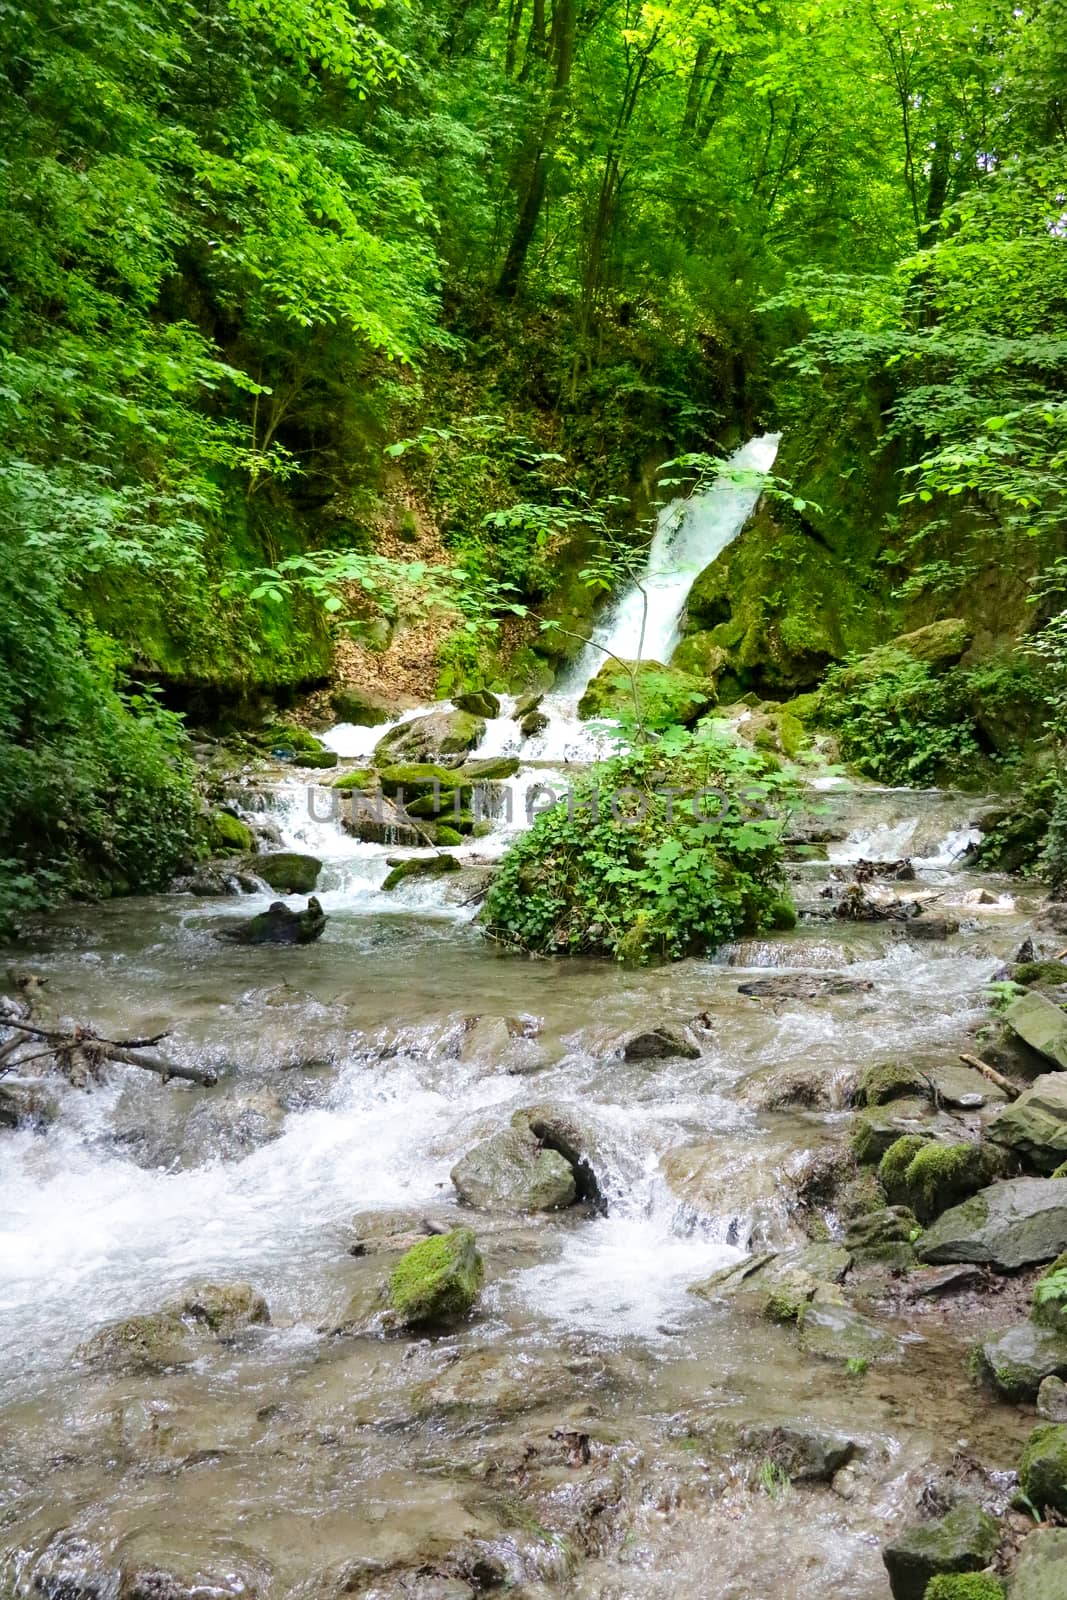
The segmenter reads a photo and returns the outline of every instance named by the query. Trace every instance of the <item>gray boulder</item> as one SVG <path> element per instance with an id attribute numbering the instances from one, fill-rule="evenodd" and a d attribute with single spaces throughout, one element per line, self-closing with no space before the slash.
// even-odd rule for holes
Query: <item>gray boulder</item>
<path id="1" fill-rule="evenodd" d="M 847 1364 L 871 1363 L 899 1357 L 899 1346 L 893 1335 L 846 1305 L 817 1300 L 802 1308 L 799 1320 L 802 1346 L 808 1354 Z"/>
<path id="2" fill-rule="evenodd" d="M 1040 1077 L 1014 1102 L 1005 1107 L 989 1126 L 989 1136 L 1012 1151 L 1028 1164 L 1045 1173 L 1051 1173 L 1067 1159 L 1067 1074 L 1050 1073 Z"/>
<path id="3" fill-rule="evenodd" d="M 1067 1069 L 1067 1014 L 1044 995 L 1031 991 L 1012 1000 L 1003 1013 L 1004 1019 L 1015 1034 L 1034 1050 L 1061 1069 Z"/>
<path id="4" fill-rule="evenodd" d="M 922 1600 L 930 1580 L 937 1575 L 977 1572 L 988 1566 L 1000 1542 L 1000 1529 L 997 1520 L 971 1501 L 961 1501 L 942 1518 L 908 1527 L 883 1549 L 883 1560 L 886 1567 L 894 1600 Z"/>
<path id="5" fill-rule="evenodd" d="M 290 851 L 281 851 L 253 857 L 247 865 L 276 893 L 307 895 L 315 890 L 322 866 L 321 861 L 313 856 Z"/>
<path id="6" fill-rule="evenodd" d="M 1058 1423 L 1067 1422 L 1067 1386 L 1062 1379 L 1054 1375 L 1050 1375 L 1041 1381 L 1037 1392 L 1036 1409 L 1039 1416 L 1046 1421 Z"/>
<path id="7" fill-rule="evenodd" d="M 477 748 L 485 733 L 485 719 L 465 711 L 433 712 L 400 724 L 385 734 L 375 747 L 373 759 L 375 766 L 388 766 L 398 762 L 433 762 L 449 757 L 459 757 Z"/>
<path id="8" fill-rule="evenodd" d="M 641 1063 L 674 1058 L 697 1059 L 701 1053 L 698 1047 L 686 1030 L 664 1026 L 658 1026 L 627 1039 L 623 1046 L 623 1058 L 628 1061 Z"/>
<path id="9" fill-rule="evenodd" d="M 543 1148 L 531 1132 L 515 1128 L 509 1128 L 483 1141 L 472 1149 L 452 1170 L 451 1178 L 462 1200 L 477 1209 L 534 1212 L 557 1210 L 572 1205 L 577 1195 L 575 1174 L 568 1162 L 555 1150 Z"/>
<path id="10" fill-rule="evenodd" d="M 976 1352 L 979 1371 L 1004 1398 L 1014 1401 L 1035 1397 L 1045 1379 L 1052 1377 L 1067 1379 L 1067 1336 L 1028 1321 L 1013 1326 L 983 1342 Z"/>
<path id="11" fill-rule="evenodd" d="M 1010 1272 L 1024 1266 L 1053 1260 L 1067 1248 L 1067 1179 L 1020 1178 L 992 1185 L 944 1213 L 922 1235 L 915 1246 L 919 1259 L 927 1263 L 968 1262 L 988 1265 L 999 1271 Z"/>
<path id="12" fill-rule="evenodd" d="M 1062 1600 L 1067 1593 L 1067 1529 L 1048 1529 L 1032 1531 L 1024 1541 L 1013 1579 L 1011 1593 L 1012 1600 Z"/>
<path id="13" fill-rule="evenodd" d="M 769 1460 L 795 1482 L 829 1482 L 837 1471 L 851 1460 L 857 1449 L 856 1441 L 844 1435 L 805 1425 L 755 1424 L 742 1430 L 739 1439 L 741 1446 L 754 1451 L 764 1460 Z"/>
<path id="14" fill-rule="evenodd" d="M 577 1108 L 562 1102 L 544 1102 L 520 1109 L 512 1117 L 512 1126 L 521 1132 L 529 1134 L 543 1147 L 558 1153 L 572 1170 L 578 1200 L 590 1202 L 606 1212 L 607 1206 L 604 1183 L 606 1164 L 602 1149 L 602 1141 L 591 1124 L 583 1118 Z"/>

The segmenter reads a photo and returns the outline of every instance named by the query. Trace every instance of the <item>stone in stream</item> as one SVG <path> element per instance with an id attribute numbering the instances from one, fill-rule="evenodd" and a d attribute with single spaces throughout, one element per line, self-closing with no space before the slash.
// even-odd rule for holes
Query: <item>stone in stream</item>
<path id="1" fill-rule="evenodd" d="M 575 1174 L 568 1162 L 555 1150 L 543 1148 L 531 1132 L 517 1128 L 509 1128 L 479 1143 L 452 1169 L 451 1178 L 462 1200 L 476 1209 L 524 1212 L 551 1211 L 567 1207 L 575 1201 L 577 1194 Z"/>
<path id="2" fill-rule="evenodd" d="M 883 1360 L 896 1360 L 900 1353 L 898 1342 L 890 1332 L 871 1321 L 847 1305 L 817 1299 L 803 1307 L 798 1321 L 802 1347 L 807 1354 L 843 1363 L 862 1366 Z"/>
<path id="3" fill-rule="evenodd" d="M 915 1134 L 904 1136 L 889 1148 L 879 1164 L 878 1175 L 889 1199 L 894 1204 L 907 1207 L 924 1224 L 988 1185 L 1006 1171 L 1007 1157 L 995 1145 L 965 1141 L 948 1143 Z"/>
<path id="4" fill-rule="evenodd" d="M 1041 1529 L 1031 1532 L 1023 1543 L 1019 1560 L 1012 1579 L 1011 1600 L 1062 1600 L 1067 1594 L 1067 1529 Z"/>
<path id="5" fill-rule="evenodd" d="M 753 998 L 810 1000 L 822 997 L 869 992 L 875 987 L 870 980 L 851 978 L 832 974 L 808 974 L 795 976 L 777 975 L 748 980 L 738 985 L 737 993 Z"/>
<path id="6" fill-rule="evenodd" d="M 458 710 L 466 712 L 476 717 L 492 719 L 499 717 L 501 708 L 499 698 L 488 689 L 480 689 L 453 696 L 453 703 Z"/>
<path id="7" fill-rule="evenodd" d="M 221 1088 L 198 1100 L 186 1119 L 177 1153 L 183 1167 L 194 1168 L 217 1160 L 228 1161 L 241 1160 L 281 1135 L 285 1111 L 277 1095 L 269 1089 L 228 1092 Z"/>
<path id="8" fill-rule="evenodd" d="M 461 1227 L 444 1234 L 436 1234 L 413 1245 L 399 1260 L 390 1276 L 389 1299 L 390 1308 L 401 1323 L 409 1327 L 454 1321 L 467 1315 L 477 1300 L 484 1277 L 484 1267 L 475 1236 L 469 1228 Z"/>
<path id="9" fill-rule="evenodd" d="M 762 1461 L 770 1461 L 793 1482 L 829 1482 L 838 1470 L 847 1464 L 857 1452 L 857 1442 L 848 1436 L 805 1425 L 764 1423 L 747 1426 L 740 1431 L 738 1441 L 742 1448 L 756 1452 Z"/>
<path id="10" fill-rule="evenodd" d="M 312 943 L 324 933 L 327 919 L 317 898 L 311 895 L 305 910 L 299 912 L 292 910 L 282 901 L 273 902 L 266 912 L 217 931 L 216 938 L 229 942 L 251 945 L 272 944 L 291 945 Z"/>
<path id="11" fill-rule="evenodd" d="M 982 1343 L 976 1353 L 977 1369 L 1005 1399 L 1015 1401 L 1035 1397 L 1044 1379 L 1051 1377 L 1067 1379 L 1067 1337 L 1029 1321 L 1008 1328 Z"/>
<path id="12" fill-rule="evenodd" d="M 1042 994 L 1032 991 L 1013 999 L 1003 1011 L 1003 1019 L 1017 1036 L 1032 1049 L 1061 1069 L 1067 1069 L 1067 1013 Z"/>
<path id="13" fill-rule="evenodd" d="M 601 1210 L 606 1210 L 604 1174 L 607 1164 L 602 1154 L 602 1141 L 590 1123 L 582 1117 L 578 1108 L 559 1102 L 545 1102 L 521 1109 L 512 1116 L 512 1126 L 522 1132 L 531 1134 L 541 1146 L 555 1151 L 567 1162 L 573 1173 L 577 1200 L 591 1203 Z M 598 1177 L 597 1166 L 602 1170 Z"/>
<path id="14" fill-rule="evenodd" d="M 1067 1179 L 1018 1178 L 995 1184 L 941 1215 L 922 1235 L 915 1246 L 919 1258 L 926 1263 L 969 1262 L 989 1265 L 998 1271 L 1010 1272 L 1027 1265 L 1051 1261 L 1067 1249 Z"/>
<path id="15" fill-rule="evenodd" d="M 928 1098 L 930 1093 L 929 1083 L 923 1074 L 907 1063 L 883 1063 L 867 1067 L 860 1078 L 856 1092 L 856 1104 L 868 1107 L 883 1105 L 895 1100 L 909 1098 Z"/>
<path id="16" fill-rule="evenodd" d="M 270 1315 L 265 1298 L 249 1285 L 240 1283 L 227 1285 L 203 1284 L 189 1289 L 155 1313 L 124 1318 L 104 1325 L 78 1347 L 74 1358 L 89 1365 L 130 1372 L 158 1372 L 189 1365 L 203 1357 L 214 1344 L 229 1342 L 251 1327 L 270 1323 Z"/>
<path id="17" fill-rule="evenodd" d="M 646 717 L 656 726 L 672 724 L 688 727 L 715 704 L 715 693 L 709 681 L 655 661 L 626 661 L 608 660 L 589 682 L 578 704 L 578 716 L 584 720 L 616 717 L 622 712 L 633 711 L 634 692 L 629 675 L 633 671 L 638 701 Z"/>
<path id="18" fill-rule="evenodd" d="M 663 1154 L 660 1165 L 668 1188 L 693 1215 L 715 1221 L 718 1236 L 725 1242 L 743 1249 L 780 1249 L 803 1243 L 803 1232 L 794 1214 L 796 1207 L 785 1176 L 799 1153 L 796 1140 L 787 1137 L 754 1139 L 750 1133 L 731 1131 L 713 1138 L 676 1147 Z"/>
<path id="19" fill-rule="evenodd" d="M 462 710 L 431 712 L 398 725 L 385 734 L 375 747 L 372 759 L 376 767 L 388 767 L 399 762 L 437 762 L 449 757 L 459 758 L 478 747 L 485 733 L 486 724 L 484 718 Z"/>
<path id="20" fill-rule="evenodd" d="M 1043 1173 L 1050 1174 L 1067 1159 L 1067 1073 L 1049 1073 L 1040 1077 L 1015 1101 L 1004 1108 L 989 1125 L 988 1137 L 1009 1149 L 1026 1163 Z"/>
<path id="21" fill-rule="evenodd" d="M 734 1266 L 722 1269 L 707 1279 L 690 1286 L 689 1292 L 707 1301 L 732 1300 L 772 1321 L 783 1322 L 796 1321 L 805 1305 L 819 1297 L 832 1299 L 833 1287 L 841 1282 L 850 1268 L 852 1259 L 848 1250 L 834 1243 L 820 1243 L 789 1251 L 751 1256 Z"/>
<path id="22" fill-rule="evenodd" d="M 513 719 L 521 723 L 524 718 L 538 711 L 544 698 L 544 692 L 530 691 L 520 696 L 516 701 L 512 714 Z"/>
<path id="23" fill-rule="evenodd" d="M 622 1046 L 623 1058 L 628 1061 L 641 1063 L 668 1059 L 698 1059 L 701 1053 L 699 1048 L 687 1030 L 665 1026 L 659 1026 L 628 1038 Z"/>
<path id="24" fill-rule="evenodd" d="M 1059 1423 L 1067 1423 L 1067 1383 L 1055 1375 L 1049 1375 L 1042 1380 L 1038 1388 L 1036 1399 L 1036 1409 L 1039 1416 L 1045 1421 Z"/>
<path id="25" fill-rule="evenodd" d="M 341 722 L 367 727 L 379 726 L 393 721 L 402 710 L 411 708 L 410 703 L 382 695 L 378 691 L 349 684 L 337 687 L 331 695 L 331 706 Z"/>
<path id="26" fill-rule="evenodd" d="M 959 1123 L 954 1117 L 934 1115 L 928 1101 L 904 1098 L 868 1109 L 854 1120 L 850 1139 L 851 1147 L 858 1162 L 864 1165 L 877 1165 L 897 1140 L 908 1133 L 928 1137 L 958 1137 Z"/>
<path id="27" fill-rule="evenodd" d="M 883 1558 L 894 1600 L 923 1600 L 929 1580 L 941 1574 L 979 1573 L 990 1564 L 1000 1542 L 1000 1527 L 995 1518 L 973 1502 L 961 1501 L 939 1519 L 910 1526 L 883 1548 Z"/>
<path id="28" fill-rule="evenodd" d="M 1062 1514 L 1067 1512 L 1067 1425 L 1046 1421 L 1033 1430 L 1024 1448 L 1019 1467 L 1020 1486 L 1034 1507 L 1041 1511 L 1051 1509 Z"/>
<path id="29" fill-rule="evenodd" d="M 56 1120 L 59 1112 L 58 1098 L 39 1081 L 16 1083 L 0 1081 L 0 1128 L 30 1128 L 40 1131 Z"/>
<path id="30" fill-rule="evenodd" d="M 382 891 L 392 891 L 408 879 L 414 877 L 438 876 L 459 871 L 461 866 L 454 856 L 447 853 L 439 853 L 428 857 L 414 857 L 396 861 L 382 884 Z"/>
<path id="31" fill-rule="evenodd" d="M 275 893 L 307 895 L 315 890 L 323 863 L 316 857 L 295 852 L 282 851 L 253 857 L 247 862 L 248 870 L 255 872 Z"/>
<path id="32" fill-rule="evenodd" d="M 539 710 L 535 710 L 528 713 L 520 720 L 520 732 L 525 740 L 536 737 L 547 729 L 551 723 L 548 716 Z"/>

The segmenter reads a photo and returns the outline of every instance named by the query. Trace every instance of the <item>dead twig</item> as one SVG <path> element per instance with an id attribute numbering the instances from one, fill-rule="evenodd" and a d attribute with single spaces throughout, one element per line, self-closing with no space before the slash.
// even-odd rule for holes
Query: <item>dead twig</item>
<path id="1" fill-rule="evenodd" d="M 1023 1091 L 1019 1087 L 990 1065 L 974 1055 L 961 1052 L 959 1056 L 960 1060 L 978 1071 L 996 1086 L 1002 1090 L 1010 1099 L 1017 1099 Z"/>

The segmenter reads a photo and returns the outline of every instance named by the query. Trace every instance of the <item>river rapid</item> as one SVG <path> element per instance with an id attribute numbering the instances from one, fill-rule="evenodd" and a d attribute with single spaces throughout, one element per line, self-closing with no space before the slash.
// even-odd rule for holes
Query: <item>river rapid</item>
<path id="1" fill-rule="evenodd" d="M 637 971 L 584 960 L 533 960 L 497 953 L 478 933 L 470 889 L 520 827 L 532 784 L 564 785 L 598 750 L 575 705 L 602 656 L 592 652 L 545 703 L 548 728 L 523 741 L 506 701 L 477 754 L 518 753 L 510 819 L 458 851 L 466 871 L 382 892 L 390 846 L 360 843 L 343 832 L 315 775 L 272 766 L 245 775 L 242 807 L 324 861 L 319 896 L 330 920 L 321 942 L 303 948 L 239 947 L 214 938 L 226 919 L 265 908 L 271 895 L 224 901 L 180 895 L 67 909 L 10 958 L 45 979 L 49 1009 L 122 1037 L 171 1030 L 170 1055 L 217 1068 L 219 1086 L 206 1090 L 113 1066 L 102 1086 L 66 1090 L 52 1127 L 0 1132 L 0 1591 L 66 1600 L 184 1600 L 191 1595 L 463 1597 L 487 1592 L 627 1600 L 886 1600 L 880 1545 L 939 1474 L 1014 1463 L 1028 1420 L 985 1399 L 967 1376 L 967 1350 L 991 1313 L 967 1300 L 906 1306 L 884 1293 L 876 1311 L 888 1338 L 885 1360 L 852 1366 L 807 1350 L 796 1332 L 689 1289 L 753 1251 L 792 1247 L 813 1231 L 804 1174 L 848 1145 L 848 1087 L 863 1066 L 902 1059 L 932 1071 L 957 1062 L 988 1013 L 984 989 L 1031 928 L 1037 897 L 966 867 L 975 797 L 864 788 L 829 780 L 811 799 L 824 849 L 796 851 L 789 867 L 802 917 L 795 931 L 721 948 L 714 958 Z M 577 1109 L 593 1132 L 603 1205 L 526 1218 L 462 1209 L 448 1174 L 462 1155 L 524 1107 L 551 1101 Z M 437 1338 L 387 1337 L 349 1314 L 374 1298 L 395 1257 L 375 1239 L 422 1223 L 473 1225 L 488 1268 L 485 1292 L 469 1323 Z M 75 1357 L 79 1343 L 107 1320 L 150 1312 L 203 1279 L 252 1283 L 268 1300 L 271 1322 L 170 1371 L 101 1371 Z M 691 579 L 742 527 L 758 488 L 728 481 L 661 528 L 652 552 L 645 657 L 669 657 Z M 918 875 L 899 892 L 936 896 L 960 929 L 942 941 L 915 940 L 907 923 L 840 923 L 820 891 L 860 860 L 908 857 Z M 827 1484 L 787 1486 L 765 1477 L 749 1431 L 785 1424 L 845 1431 L 854 1460 Z M 623 1060 L 620 1041 L 655 1024 L 690 1027 L 700 1055 L 642 1063 Z M 631 652 L 636 615 L 631 594 L 601 624 L 600 645 Z M 356 765 L 384 730 L 339 726 L 323 741 Z M 738 991 L 751 979 L 854 979 L 760 998 Z M 813 1104 L 777 1092 L 806 1073 L 824 1085 Z M 768 469 L 776 440 L 752 441 L 737 464 Z"/>

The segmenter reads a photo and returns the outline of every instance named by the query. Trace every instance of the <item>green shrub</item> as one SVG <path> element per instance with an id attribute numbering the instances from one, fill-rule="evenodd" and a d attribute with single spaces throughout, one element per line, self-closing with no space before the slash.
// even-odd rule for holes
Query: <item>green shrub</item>
<path id="1" fill-rule="evenodd" d="M 1005 1591 L 1001 1580 L 989 1575 L 980 1573 L 940 1574 L 931 1579 L 925 1591 L 924 1600 L 1004 1600 Z"/>
<path id="2" fill-rule="evenodd" d="M 858 678 L 848 666 L 833 668 L 827 673 L 820 698 L 822 721 L 839 735 L 842 757 L 868 776 L 885 784 L 934 784 L 954 776 L 966 777 L 981 749 L 967 694 L 966 674 L 955 672 L 936 674 L 926 664 L 901 654 L 876 676 Z"/>
<path id="3" fill-rule="evenodd" d="M 607 955 L 630 961 L 708 953 L 733 936 L 782 925 L 784 920 L 780 840 L 783 818 L 765 815 L 766 806 L 785 802 L 792 789 L 775 767 L 703 729 L 689 736 L 675 730 L 658 744 L 642 746 L 597 767 L 575 787 L 571 800 L 546 811 L 510 849 L 486 901 L 482 919 L 487 934 L 504 945 L 533 952 Z M 703 807 L 711 821 L 697 820 L 690 797 L 702 789 L 717 789 L 728 803 L 709 798 Z M 612 797 L 622 821 L 612 815 Z"/>

